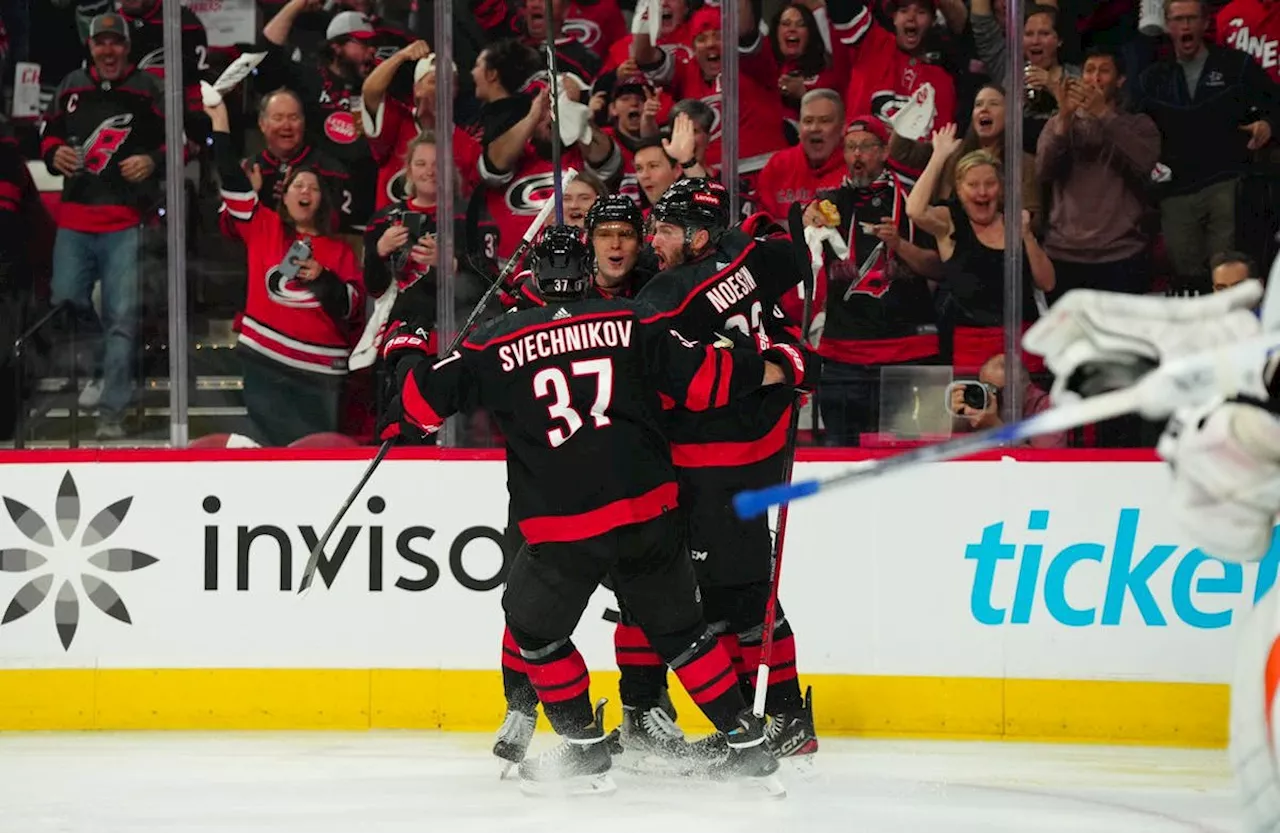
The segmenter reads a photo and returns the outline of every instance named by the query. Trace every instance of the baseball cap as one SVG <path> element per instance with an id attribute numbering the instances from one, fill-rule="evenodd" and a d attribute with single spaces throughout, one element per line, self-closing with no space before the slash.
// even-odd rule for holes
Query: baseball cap
<path id="1" fill-rule="evenodd" d="M 688 23 L 689 38 L 694 39 L 703 32 L 709 30 L 720 30 L 722 25 L 720 10 L 714 7 L 704 6 L 694 13 Z"/>
<path id="2" fill-rule="evenodd" d="M 427 57 L 419 60 L 415 63 L 414 74 L 414 81 L 415 85 L 419 81 L 426 75 L 434 70 L 436 66 L 436 55 L 433 53 Z M 457 70 L 455 63 L 451 62 L 451 71 L 456 74 Z"/>
<path id="3" fill-rule="evenodd" d="M 326 30 L 326 39 L 331 41 L 342 38 L 354 38 L 365 39 L 375 37 L 375 32 L 368 18 L 360 12 L 352 11 L 343 11 L 333 17 Z"/>
<path id="4" fill-rule="evenodd" d="M 104 13 L 94 17 L 90 23 L 88 39 L 92 40 L 102 35 L 111 34 L 118 36 L 126 42 L 130 41 L 129 29 L 123 18 L 119 15 L 114 13 Z"/>
<path id="5" fill-rule="evenodd" d="M 857 130 L 868 132 L 880 140 L 882 144 L 887 145 L 889 140 L 888 130 L 882 120 L 873 115 L 865 115 L 856 117 L 850 121 L 846 129 L 846 134 Z"/>
<path id="6" fill-rule="evenodd" d="M 645 76 L 637 74 L 618 78 L 611 92 L 611 99 L 626 94 L 636 94 L 644 96 L 654 88 Z"/>
<path id="7" fill-rule="evenodd" d="M 887 11 L 891 14 L 910 5 L 917 5 L 922 7 L 932 14 L 936 13 L 937 9 L 937 4 L 936 0 L 890 0 L 887 4 Z"/>

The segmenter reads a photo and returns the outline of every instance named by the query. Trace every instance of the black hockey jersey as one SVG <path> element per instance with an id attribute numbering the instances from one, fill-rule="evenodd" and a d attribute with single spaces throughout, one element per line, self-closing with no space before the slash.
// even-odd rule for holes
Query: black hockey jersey
<path id="1" fill-rule="evenodd" d="M 288 87 L 301 97 L 305 113 L 307 144 L 321 151 L 323 155 L 339 163 L 348 173 L 348 186 L 338 203 L 342 231 L 363 230 L 375 207 L 378 171 L 368 141 L 363 132 L 361 87 L 363 79 L 340 76 L 314 62 L 301 63 L 290 60 L 280 46 L 269 45 L 266 57 L 258 69 L 258 90 L 263 93 L 281 87 Z"/>
<path id="2" fill-rule="evenodd" d="M 841 234 L 850 247 L 848 260 L 826 257 L 825 323 L 818 351 L 825 358 L 849 364 L 872 365 L 907 362 L 937 355 L 939 346 L 932 294 L 926 280 L 911 273 L 905 263 L 892 256 L 876 236 L 867 232 L 862 225 L 893 220 L 901 238 L 927 250 L 937 248 L 931 235 L 915 227 L 906 214 L 907 188 L 896 175 L 888 171 L 866 188 L 855 188 L 846 183 L 835 189 L 819 192 L 818 199 L 830 200 L 837 207 L 841 220 Z"/>
<path id="3" fill-rule="evenodd" d="M 726 350 L 683 340 L 662 319 L 652 320 L 643 306 L 627 300 L 585 300 L 514 312 L 489 322 L 467 339 L 459 351 L 407 377 L 401 394 L 406 420 L 431 432 L 449 415 L 469 407 L 485 407 L 493 414 L 506 440 L 508 480 L 513 517 L 529 544 L 587 539 L 624 525 L 643 522 L 677 506 L 677 488 L 669 444 L 660 429 L 659 391 L 693 411 L 723 406 L 760 385 L 765 364 L 753 351 Z"/>
<path id="4" fill-rule="evenodd" d="M 784 324 L 776 304 L 782 295 L 801 280 L 789 239 L 755 239 L 737 228 L 726 233 L 711 254 L 658 273 L 637 296 L 637 300 L 659 310 L 659 318 L 687 337 L 710 342 L 723 335 L 783 337 Z M 680 407 L 670 410 L 666 427 L 677 467 L 739 466 L 761 461 L 779 452 L 785 446 L 788 411 L 795 397 L 792 390 L 784 386 L 772 386 L 753 393 L 731 407 L 711 414 L 695 415 Z"/>
<path id="5" fill-rule="evenodd" d="M 282 161 L 264 150 L 249 161 L 249 166 L 257 165 L 262 176 L 262 184 L 258 191 L 259 200 L 265 207 L 276 210 L 282 194 L 283 184 L 293 169 L 300 167 L 308 168 L 316 172 L 338 212 L 338 226 L 344 230 L 351 226 L 351 217 L 342 213 L 342 207 L 351 205 L 354 199 L 347 171 L 341 164 L 310 145 L 302 144 L 290 158 Z M 361 217 L 361 223 L 367 218 Z"/>
<path id="6" fill-rule="evenodd" d="M 117 81 L 104 80 L 92 66 L 69 73 L 63 80 L 50 103 L 42 136 L 41 154 L 51 175 L 62 176 L 52 163 L 56 150 L 65 144 L 79 148 L 82 161 L 79 173 L 64 179 L 58 226 L 85 232 L 118 231 L 138 224 L 144 211 L 157 205 L 162 195 L 165 143 L 163 95 L 156 77 L 132 67 Z M 120 161 L 139 154 L 151 155 L 156 169 L 148 179 L 138 183 L 127 182 L 120 173 Z"/>

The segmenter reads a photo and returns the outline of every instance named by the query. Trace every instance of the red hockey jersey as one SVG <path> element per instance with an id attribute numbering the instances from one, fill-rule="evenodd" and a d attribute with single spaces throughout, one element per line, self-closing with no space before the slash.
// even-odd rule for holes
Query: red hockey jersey
<path id="1" fill-rule="evenodd" d="M 376 210 L 405 198 L 406 159 L 405 154 L 408 144 L 417 134 L 419 129 L 411 106 L 403 101 L 387 96 L 371 116 L 366 110 L 363 116 L 371 153 L 378 168 Z M 464 195 L 469 193 L 479 182 L 477 163 L 481 154 L 481 144 L 469 133 L 455 124 L 452 134 L 452 150 L 458 174 L 461 179 Z"/>
<path id="2" fill-rule="evenodd" d="M 1274 81 L 1280 82 L 1280 4 L 1255 0 L 1233 0 L 1218 12 L 1216 17 L 1218 42 L 1222 45 L 1251 54 Z"/>
<path id="3" fill-rule="evenodd" d="M 560 33 L 574 38 L 597 55 L 603 57 L 609 46 L 628 36 L 628 32 L 622 12 L 615 0 L 588 0 L 588 2 L 574 2 L 570 4 Z"/>
<path id="4" fill-rule="evenodd" d="M 775 153 L 762 170 L 757 181 L 757 196 L 760 209 L 766 212 L 776 220 L 785 223 L 792 202 L 808 203 L 814 199 L 819 191 L 839 186 L 846 172 L 842 146 L 838 147 L 825 163 L 816 169 L 811 166 L 801 146 L 796 146 Z"/>
<path id="5" fill-rule="evenodd" d="M 338 238 L 300 236 L 288 229 L 275 212 L 260 205 L 253 191 L 222 191 L 224 210 L 231 221 L 223 226 L 245 243 L 248 261 L 248 290 L 244 309 L 240 317 L 238 343 L 286 366 L 310 372 L 332 375 L 345 375 L 357 320 L 363 312 L 364 290 L 360 268 L 350 247 Z M 329 273 L 309 283 L 285 276 L 280 270 L 288 250 L 296 239 L 304 239 L 312 248 L 312 256 Z M 341 320 L 331 313 L 341 312 Z"/>
<path id="6" fill-rule="evenodd" d="M 935 118 L 924 134 L 954 122 L 956 106 L 955 82 L 943 67 L 923 62 L 899 49 L 894 34 L 880 26 L 866 7 L 860 5 L 851 20 L 835 22 L 833 9 L 833 27 L 838 35 L 832 50 L 845 50 L 851 73 L 846 89 L 846 111 L 852 115 L 870 113 L 887 120 L 896 114 L 918 88 L 925 83 L 931 84 L 935 93 Z"/>

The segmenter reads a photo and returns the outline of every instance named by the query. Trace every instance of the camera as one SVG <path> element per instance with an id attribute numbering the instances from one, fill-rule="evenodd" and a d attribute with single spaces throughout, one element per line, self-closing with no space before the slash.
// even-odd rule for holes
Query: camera
<path id="1" fill-rule="evenodd" d="M 963 405 L 978 411 L 987 410 L 994 402 L 994 408 L 999 411 L 1000 405 L 1000 389 L 993 385 L 976 380 L 957 380 L 948 385 L 945 394 L 945 406 L 948 412 L 957 416 L 963 415 L 962 410 L 958 410 L 954 405 L 955 395 L 954 391 L 958 389 L 962 391 L 961 397 Z"/>

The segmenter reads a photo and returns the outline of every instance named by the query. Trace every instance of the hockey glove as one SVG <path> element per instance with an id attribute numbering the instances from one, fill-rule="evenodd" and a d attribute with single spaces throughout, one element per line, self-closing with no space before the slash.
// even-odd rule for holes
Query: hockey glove
<path id="1" fill-rule="evenodd" d="M 390 401 L 380 416 L 376 428 L 376 433 L 380 441 L 394 440 L 398 445 L 435 445 L 434 435 L 436 431 L 426 431 L 405 417 L 402 397 L 398 393 Z"/>
<path id="2" fill-rule="evenodd" d="M 402 321 L 396 321 L 387 327 L 387 335 L 382 345 L 380 353 L 388 373 L 395 381 L 396 391 L 400 388 L 406 376 L 416 367 L 423 362 L 433 362 L 437 359 L 435 334 L 420 327 L 414 328 Z"/>
<path id="3" fill-rule="evenodd" d="M 818 385 L 821 373 L 821 359 L 817 353 L 789 343 L 779 343 L 771 346 L 761 352 L 761 357 L 766 361 L 779 365 L 784 373 L 785 383 L 789 386 L 811 391 Z"/>
<path id="4" fill-rule="evenodd" d="M 1183 408 L 1175 413 L 1157 447 L 1158 454 L 1172 465 L 1174 516 L 1189 535 L 1210 555 L 1229 561 L 1258 561 L 1268 554 L 1280 505 L 1280 417 L 1253 403 L 1216 401 L 1203 406 Z"/>

